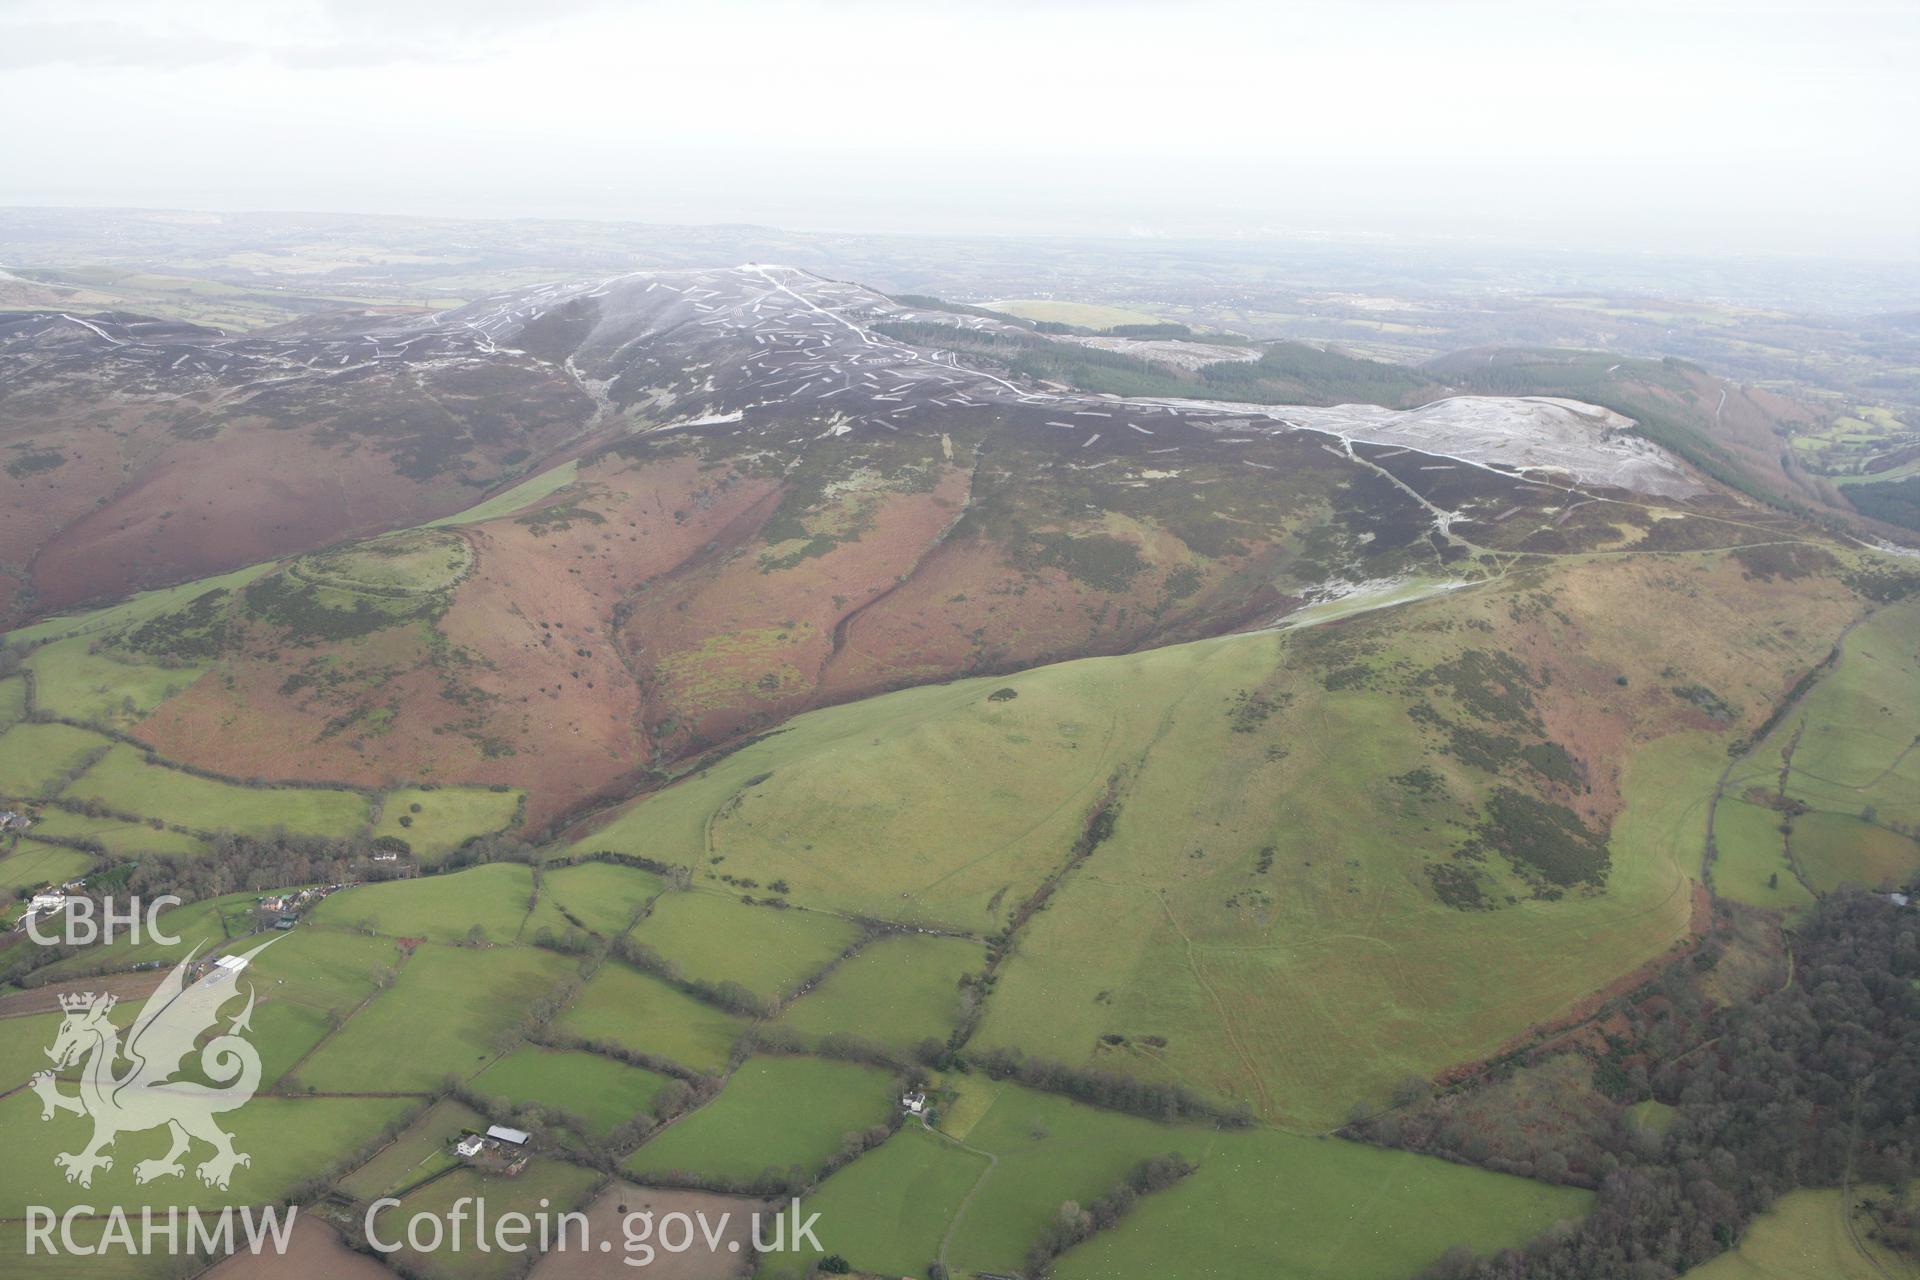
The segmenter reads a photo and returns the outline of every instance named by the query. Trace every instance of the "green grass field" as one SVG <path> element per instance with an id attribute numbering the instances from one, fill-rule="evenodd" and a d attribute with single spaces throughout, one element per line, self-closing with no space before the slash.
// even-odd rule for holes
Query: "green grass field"
<path id="1" fill-rule="evenodd" d="M 166 699 L 186 689 L 206 671 L 204 665 L 164 666 L 123 657 L 110 651 L 89 653 L 89 637 L 79 636 L 40 647 L 24 664 L 35 674 L 37 706 L 67 719 L 101 724 L 124 731 Z"/>
<path id="2" fill-rule="evenodd" d="M 1920 1264 L 1891 1252 L 1866 1239 L 1866 1221 L 1856 1222 L 1859 1245 L 1846 1229 L 1851 1206 L 1840 1191 L 1805 1189 L 1788 1192 L 1768 1211 L 1754 1220 L 1733 1250 L 1685 1273 L 1684 1280 L 1915 1280 L 1920 1277 Z M 1858 1188 L 1855 1195 L 1884 1194 L 1884 1188 Z"/>
<path id="3" fill-rule="evenodd" d="M 1591 1197 L 1578 1189 L 1555 1187 L 1405 1153 L 1384 1151 L 1331 1139 L 1303 1138 L 1269 1131 L 1213 1134 L 1194 1174 L 1167 1190 L 1144 1199 L 1128 1219 L 1062 1258 L 1056 1273 L 1063 1280 L 1090 1280 L 1122 1273 L 1152 1275 L 1172 1280 L 1209 1276 L 1261 1277 L 1267 1280 L 1392 1280 L 1414 1274 L 1456 1243 L 1484 1252 L 1519 1245 L 1558 1222 L 1583 1217 Z"/>
<path id="4" fill-rule="evenodd" d="M 27 1253 L 27 1232 L 25 1222 L 0 1223 L 0 1254 L 6 1255 L 15 1269 L 9 1275 L 20 1280 L 55 1280 L 76 1275 L 73 1259 L 65 1254 Z M 88 1258 L 84 1274 L 91 1280 L 173 1280 L 176 1264 L 174 1258 L 121 1253 L 117 1251 Z"/>
<path id="5" fill-rule="evenodd" d="M 807 1036 L 818 1037 L 835 1032 L 850 1032 L 898 1049 L 911 1049 L 925 1039 L 945 1040 L 962 1018 L 959 979 L 985 968 L 985 949 L 964 939 L 909 934 L 881 938 L 835 969 L 820 985 L 787 1007 L 780 1021 Z"/>
<path id="6" fill-rule="evenodd" d="M 64 1016 L 57 1012 L 26 1015 L 0 1020 L 0 1093 L 5 1093 L 23 1084 L 34 1074 L 50 1066 L 45 1051 L 52 1044 Z"/>
<path id="7" fill-rule="evenodd" d="M 221 1125 L 234 1135 L 235 1148 L 251 1156 L 251 1165 L 235 1170 L 229 1191 L 209 1188 L 193 1175 L 193 1168 L 210 1150 L 202 1145 L 195 1148 L 185 1177 L 137 1185 L 133 1174 L 138 1161 L 164 1154 L 169 1140 L 162 1130 L 122 1134 L 115 1143 L 113 1169 L 96 1173 L 89 1189 L 67 1182 L 53 1160 L 56 1153 L 79 1150 L 91 1128 L 83 1119 L 66 1115 L 42 1124 L 38 1097 L 23 1091 L 0 1101 L 0 1131 L 9 1135 L 9 1158 L 0 1164 L 0 1217 L 22 1218 L 26 1204 L 38 1204 L 62 1211 L 75 1204 L 118 1205 L 136 1213 L 141 1204 L 213 1206 L 271 1201 L 295 1184 L 333 1167 L 376 1136 L 383 1126 L 405 1112 L 409 1104 L 404 1099 L 336 1098 L 288 1099 L 261 1097 L 221 1117 Z"/>
<path id="8" fill-rule="evenodd" d="M 771 1277 L 800 1277 L 814 1258 L 836 1253 L 867 1273 L 895 1276 L 922 1276 L 938 1256 L 942 1242 L 962 1201 L 988 1168 L 986 1157 L 970 1153 L 915 1125 L 909 1125 L 880 1147 L 834 1174 L 804 1203 L 804 1212 L 821 1215 L 815 1233 L 823 1248 L 817 1252 L 774 1254 L 764 1259 L 760 1274 Z"/>
<path id="9" fill-rule="evenodd" d="M 573 968 L 564 958 L 530 948 L 455 949 L 429 943 L 421 945 L 400 968 L 398 979 L 326 1041 L 298 1071 L 302 1084 L 326 1092 L 430 1090 L 450 1075 L 468 1080 L 501 1054 L 529 1002 L 550 992 Z"/>
<path id="10" fill-rule="evenodd" d="M 1560 1219 L 1580 1216 L 1586 1194 L 1329 1139 L 1299 1138 L 1270 1131 L 1237 1132 L 1169 1125 L 1084 1107 L 1061 1098 L 973 1077 L 957 1077 L 961 1096 L 942 1123 L 956 1138 L 948 1153 L 919 1152 L 910 1177 L 948 1176 L 963 1155 L 979 1180 L 962 1187 L 966 1206 L 945 1234 L 945 1261 L 955 1274 L 1021 1272 L 1027 1251 L 1066 1200 L 1085 1204 L 1113 1189 L 1143 1160 L 1175 1151 L 1200 1166 L 1186 1183 L 1142 1201 L 1136 1215 L 1155 1214 L 1153 1225 L 1122 1224 L 1136 1235 L 1127 1245 L 1103 1236 L 1062 1261 L 1061 1274 L 1088 1275 L 1388 1277 L 1410 1275 L 1454 1242 L 1484 1248 L 1520 1241 Z M 929 1221 L 948 1221 L 934 1204 L 899 1209 L 899 1236 L 891 1237 L 883 1210 L 873 1244 L 842 1251 L 858 1265 L 888 1272 L 910 1265 L 910 1248 L 925 1248 Z M 857 1172 L 858 1164 L 828 1183 L 807 1207 L 823 1211 L 848 1202 L 851 1192 L 835 1184 Z M 1455 1205 L 1463 1212 L 1456 1237 L 1447 1235 Z M 1196 1208 L 1213 1202 L 1227 1207 L 1226 1218 Z M 1374 1210 L 1396 1217 L 1375 1230 Z M 853 1190 L 871 1195 L 873 1183 L 860 1178 Z M 1178 1244 L 1159 1240 L 1169 1230 L 1182 1235 Z M 1262 1219 L 1262 1204 L 1285 1218 Z M 1166 1201 L 1185 1196 L 1184 1208 Z"/>
<path id="11" fill-rule="evenodd" d="M 66 725 L 22 723 L 0 733 L 0 794 L 18 798 L 36 797 L 56 785 L 63 775 L 83 764 L 90 754 L 112 746 L 112 739 Z"/>
<path id="12" fill-rule="evenodd" d="M 261 1089 L 270 1091 L 280 1086 L 294 1069 L 328 1034 L 331 1024 L 325 1011 L 309 1005 L 281 1000 L 273 1000 L 256 1007 L 251 1017 L 249 1039 L 259 1052 L 261 1060 Z M 297 1092 L 290 1087 L 283 1092 Z"/>
<path id="13" fill-rule="evenodd" d="M 233 830 L 262 836 L 280 828 L 296 833 L 341 837 L 351 835 L 369 820 L 368 798 L 355 792 L 314 788 L 256 788 L 212 780 L 148 762 L 138 750 L 118 743 L 64 793 L 68 799 L 98 802 L 112 809 L 203 831 Z"/>
<path id="14" fill-rule="evenodd" d="M 369 1201 L 412 1185 L 457 1163 L 449 1148 L 463 1132 L 481 1132 L 488 1126 L 485 1119 L 460 1103 L 449 1099 L 436 1103 L 393 1141 L 341 1181 L 341 1188 L 354 1197 Z"/>
<path id="15" fill-rule="evenodd" d="M 1758 906 L 1789 908 L 1809 904 L 1813 897 L 1796 877 L 1786 855 L 1779 827 L 1783 816 L 1772 809 L 1729 796 L 1721 797 L 1715 815 L 1716 856 L 1712 873 L 1716 891 L 1734 900 Z"/>
<path id="16" fill-rule="evenodd" d="M 51 1063 L 45 1052 L 54 1042 L 65 1014 L 56 1011 L 42 1014 L 28 1014 L 0 1019 L 0 1094 L 8 1093 L 27 1082 L 37 1072 L 50 1068 Z M 145 1006 L 144 1000 L 123 1000 L 116 1003 L 108 1020 L 124 1034 Z M 78 1068 L 68 1067 L 58 1073 L 63 1084 L 74 1084 L 78 1078 Z"/>
<path id="17" fill-rule="evenodd" d="M 21 675 L 0 679 L 0 732 L 25 719 L 27 711 L 26 682 Z"/>
<path id="18" fill-rule="evenodd" d="M 462 578 L 472 565 L 472 550 L 458 535 L 417 530 L 396 533 L 301 557 L 294 565 L 294 572 L 305 581 L 349 591 L 377 594 L 411 595 L 444 591 Z"/>
<path id="19" fill-rule="evenodd" d="M 9 894 L 47 884 L 65 883 L 84 874 L 93 866 L 95 859 L 88 854 L 61 846 L 42 844 L 29 839 L 21 839 L 12 853 L 0 858 L 0 891 Z"/>
<path id="20" fill-rule="evenodd" d="M 662 878 L 644 870 L 602 862 L 589 862 L 547 870 L 543 874 L 543 904 L 549 902 L 588 930 L 608 937 L 626 931 L 635 914 L 666 887 Z"/>
<path id="21" fill-rule="evenodd" d="M 35 833 L 96 842 L 113 858 L 135 858 L 144 853 L 156 853 L 195 857 L 208 847 L 206 841 L 198 837 L 162 828 L 157 829 L 149 823 L 132 823 L 109 817 L 94 817 L 46 806 L 35 820 Z"/>
<path id="22" fill-rule="evenodd" d="M 1795 819 L 1792 840 L 1795 860 L 1815 890 L 1826 894 L 1846 884 L 1873 889 L 1903 887 L 1920 875 L 1920 841 L 1845 813 L 1815 812 Z"/>
<path id="23" fill-rule="evenodd" d="M 1137 658 L 1066 664 L 1010 677 L 907 690 L 793 718 L 779 735 L 751 744 L 694 775 L 621 811 L 604 827 L 574 843 L 571 854 L 611 849 L 694 868 L 702 886 L 723 888 L 718 875 L 790 883 L 794 902 L 907 922 L 991 931 L 1032 891 L 1076 834 L 1087 809 L 1120 759 L 1122 727 L 1151 733 L 1151 717 L 1131 713 L 1131 698 L 1110 710 L 1105 704 L 1135 670 Z M 992 703 L 986 696 L 1002 686 L 1020 690 L 1018 701 Z"/>
<path id="24" fill-rule="evenodd" d="M 237 591 L 273 566 L 268 562 L 175 586 L 137 594 L 119 603 L 92 611 L 53 618 L 7 633 L 8 643 L 18 646 L 33 646 L 71 635 L 95 635 L 123 631 L 149 619 L 178 609 L 211 590 Z"/>
<path id="25" fill-rule="evenodd" d="M 689 892 L 664 895 L 631 936 L 677 963 L 687 976 L 711 983 L 736 982 L 764 999 L 777 999 L 826 966 L 860 935 L 858 927 L 837 917 L 813 912 L 746 906 L 734 898 L 712 893 Z"/>
<path id="26" fill-rule="evenodd" d="M 891 1073 L 851 1063 L 809 1057 L 771 1055 L 752 1058 L 735 1071 L 718 1097 L 676 1122 L 639 1149 L 622 1168 L 640 1180 L 674 1170 L 704 1178 L 749 1180 L 765 1170 L 815 1172 L 840 1149 L 844 1135 L 884 1122 L 895 1104 Z"/>
<path id="27" fill-rule="evenodd" d="M 579 463 L 570 460 L 527 479 L 495 496 L 463 511 L 432 522 L 422 527 L 431 528 L 463 525 L 511 515 L 535 503 L 575 481 Z"/>
<path id="28" fill-rule="evenodd" d="M 957 1274 L 984 1271 L 1015 1273 L 1023 1270 L 1025 1253 L 1066 1200 L 1087 1203 L 1111 1190 L 1141 1161 L 1174 1151 L 1196 1160 L 1208 1135 L 1199 1130 L 1177 1129 L 1132 1116 L 1100 1111 L 1009 1084 L 993 1088 L 986 1112 L 970 1121 L 963 1139 L 967 1146 L 992 1153 L 998 1161 L 980 1182 L 952 1236 L 946 1261 Z M 972 1078 L 961 1078 L 962 1090 L 975 1088 Z"/>
<path id="29" fill-rule="evenodd" d="M 389 793 L 383 800 L 380 820 L 374 824 L 374 835 L 398 838 L 407 843 L 416 859 L 428 866 L 443 858 L 469 838 L 502 830 L 512 822 L 524 793 L 516 790 L 497 792 L 485 787 L 443 787 L 427 789 L 402 789 Z"/>
<path id="30" fill-rule="evenodd" d="M 725 1067 L 733 1044 L 747 1028 L 747 1023 L 699 1001 L 660 980 L 613 961 L 601 968 L 557 1021 L 557 1031 L 650 1054 L 698 1072 L 715 1072 Z"/>
<path id="31" fill-rule="evenodd" d="M 1840 661 L 1810 691 L 1795 710 L 1752 755 L 1777 772 L 1782 747 L 1798 731 L 1787 791 L 1821 810 L 1847 813 L 1873 805 L 1882 821 L 1920 822 L 1920 756 L 1910 710 L 1920 702 L 1920 601 L 1886 607 L 1855 628 L 1846 641 Z"/>
<path id="32" fill-rule="evenodd" d="M 482 1096 L 502 1098 L 513 1106 L 529 1104 L 579 1117 L 585 1122 L 585 1138 L 604 1136 L 622 1123 L 646 1112 L 670 1078 L 591 1053 L 553 1050 L 530 1044 L 495 1062 L 473 1080 L 471 1087 Z"/>
<path id="33" fill-rule="evenodd" d="M 454 872 L 367 885 L 330 895 L 311 915 L 316 924 L 354 928 L 371 927 L 374 931 L 393 937 L 425 938 L 445 942 L 462 941 L 477 927 L 491 943 L 511 943 L 519 937 L 533 891 L 531 868 L 519 863 L 491 863 Z"/>
<path id="34" fill-rule="evenodd" d="M 397 950 L 391 941 L 304 927 L 276 937 L 254 962 L 241 982 L 252 984 L 262 999 L 254 1013 L 254 1042 L 262 1054 L 264 1087 L 271 1087 L 319 1044 L 331 1030 L 376 989 L 376 972 L 397 965 Z M 250 950 L 254 942 L 240 944 Z"/>

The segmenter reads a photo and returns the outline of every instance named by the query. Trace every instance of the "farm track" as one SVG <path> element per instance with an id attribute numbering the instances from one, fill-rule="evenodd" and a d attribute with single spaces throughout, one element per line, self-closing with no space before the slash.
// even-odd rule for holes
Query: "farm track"
<path id="1" fill-rule="evenodd" d="M 1254 1057 L 1242 1041 L 1232 1017 L 1217 991 L 1206 979 L 1195 956 L 1193 942 L 1176 917 L 1164 889 L 1153 889 L 1169 924 L 1182 941 L 1188 965 L 1196 983 L 1207 995 L 1219 1019 L 1222 1032 L 1246 1071 L 1263 1115 L 1271 1113 L 1272 1099 Z M 1145 769 L 1152 754 L 1170 731 L 1181 708 L 1200 686 L 1200 680 L 1189 681 L 1185 690 L 1168 705 L 1154 731 L 1132 762 L 1131 773 L 1136 775 Z M 1083 858 L 1063 868 L 1057 875 L 1062 881 L 1087 860 Z M 1117 805 L 1119 801 L 1117 794 L 1108 804 Z"/>
<path id="2" fill-rule="evenodd" d="M 928 1124 L 922 1116 L 921 1123 L 924 1130 L 962 1150 L 985 1158 L 989 1163 L 956 1207 L 947 1229 L 941 1239 L 937 1253 L 937 1260 L 943 1267 L 947 1267 L 947 1254 L 953 1238 L 960 1228 L 969 1208 L 981 1189 L 996 1170 L 999 1162 L 996 1154 L 973 1146 Z"/>
<path id="3" fill-rule="evenodd" d="M 1920 746 L 1920 738 L 1916 738 L 1898 753 L 1891 762 L 1869 781 L 1856 784 L 1825 777 L 1802 768 L 1794 768 L 1791 772 L 1796 776 L 1827 785 L 1855 791 L 1867 791 L 1877 786 L 1895 773 L 1913 751 Z"/>
<path id="4" fill-rule="evenodd" d="M 1240 1061 L 1257 1096 L 1262 1115 L 1270 1113 L 1273 1101 L 1255 1060 L 1240 1038 L 1233 1021 L 1216 989 L 1207 981 L 1195 957 L 1193 940 L 1180 924 L 1163 890 L 1157 890 L 1156 894 L 1165 913 L 1168 923 L 1181 938 L 1188 967 L 1196 983 L 1206 994 L 1213 1005 L 1224 1035 Z"/>

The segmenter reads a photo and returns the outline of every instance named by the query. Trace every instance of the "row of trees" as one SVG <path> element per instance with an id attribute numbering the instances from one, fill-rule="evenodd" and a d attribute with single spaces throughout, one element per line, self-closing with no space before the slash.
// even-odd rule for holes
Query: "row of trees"
<path id="1" fill-rule="evenodd" d="M 1064 1202 L 1039 1238 L 1030 1247 L 1026 1256 L 1026 1275 L 1032 1280 L 1049 1275 L 1057 1257 L 1101 1231 L 1112 1228 L 1131 1212 L 1141 1196 L 1165 1189 L 1192 1173 L 1196 1167 L 1176 1152 L 1150 1158 L 1135 1166 L 1116 1186 L 1084 1207 L 1075 1201 Z"/>
<path id="2" fill-rule="evenodd" d="M 1075 1067 L 1000 1047 L 971 1055 L 963 1065 L 978 1069 L 994 1080 L 1011 1079 L 1030 1088 L 1060 1094 L 1086 1104 L 1168 1122 L 1209 1122 L 1232 1127 L 1247 1127 L 1254 1119 L 1245 1103 L 1220 1103 L 1177 1083 L 1145 1080 L 1106 1071 Z"/>

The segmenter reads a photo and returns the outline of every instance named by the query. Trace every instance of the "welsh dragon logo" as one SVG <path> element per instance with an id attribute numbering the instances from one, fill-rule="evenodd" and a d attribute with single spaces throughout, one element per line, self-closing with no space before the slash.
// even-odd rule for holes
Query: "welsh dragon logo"
<path id="1" fill-rule="evenodd" d="M 35 1076 L 29 1084 L 41 1100 L 43 1122 L 64 1111 L 94 1119 L 92 1139 L 79 1151 L 54 1156 L 69 1181 L 88 1188 L 96 1170 L 111 1170 L 113 1158 L 105 1153 L 119 1135 L 166 1126 L 172 1143 L 166 1155 L 134 1165 L 136 1183 L 184 1175 L 182 1160 L 196 1139 L 214 1147 L 214 1154 L 196 1169 L 198 1177 L 212 1188 L 227 1189 L 234 1168 L 251 1164 L 249 1156 L 234 1149 L 231 1135 L 219 1127 L 214 1117 L 246 1104 L 259 1086 L 261 1064 L 257 1049 L 240 1034 L 249 1030 L 255 996 L 249 984 L 246 1007 L 198 1051 L 199 1072 L 214 1085 L 175 1078 L 205 1032 L 218 1022 L 221 1008 L 238 995 L 236 977 L 274 939 L 213 968 L 191 985 L 186 978 L 192 955 L 176 966 L 146 1003 L 124 1036 L 109 1018 L 117 998 L 88 992 L 59 997 L 65 1017 L 47 1055 L 55 1065 Z M 56 1072 L 80 1066 L 78 1095 L 65 1095 L 56 1088 Z"/>

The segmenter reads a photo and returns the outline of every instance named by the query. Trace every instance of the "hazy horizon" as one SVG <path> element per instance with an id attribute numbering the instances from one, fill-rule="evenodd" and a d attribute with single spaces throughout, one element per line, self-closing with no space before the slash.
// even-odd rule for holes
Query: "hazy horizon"
<path id="1" fill-rule="evenodd" d="M 769 0 L 707 7 L 676 0 L 618 9 L 596 3 L 376 6 L 366 0 L 327 0 L 263 10 L 224 2 L 170 6 L 164 16 L 128 3 L 0 2 L 0 106 L 33 123 L 0 146 L 0 204 L 565 218 L 686 224 L 751 223 L 812 232 L 1241 239 L 1315 236 L 1451 239 L 1606 252 L 1920 258 L 1919 175 L 1903 131 L 1920 113 L 1920 82 L 1902 72 L 1920 46 L 1920 13 L 1903 4 L 1630 6 L 1198 5 L 984 4 L 959 15 L 861 0 Z"/>

